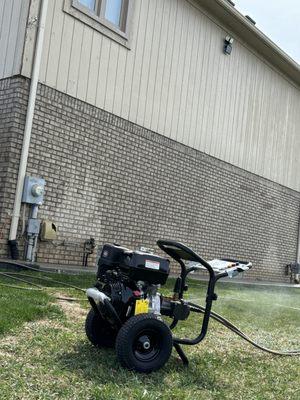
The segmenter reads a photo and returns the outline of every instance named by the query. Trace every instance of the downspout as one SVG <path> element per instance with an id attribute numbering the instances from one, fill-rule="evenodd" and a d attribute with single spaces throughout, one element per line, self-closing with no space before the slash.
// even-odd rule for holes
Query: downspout
<path id="1" fill-rule="evenodd" d="M 298 238 L 297 249 L 296 262 L 300 264 L 300 211 L 299 213 L 299 218 L 298 233 Z"/>
<path id="2" fill-rule="evenodd" d="M 27 166 L 30 142 L 36 97 L 42 54 L 44 38 L 45 26 L 48 4 L 48 0 L 41 0 L 39 14 L 37 35 L 33 63 L 29 96 L 28 103 L 25 126 L 20 162 L 19 167 L 17 183 L 13 210 L 9 236 L 9 245 L 13 242 L 16 244 L 17 230 L 19 221 L 23 188 Z"/>

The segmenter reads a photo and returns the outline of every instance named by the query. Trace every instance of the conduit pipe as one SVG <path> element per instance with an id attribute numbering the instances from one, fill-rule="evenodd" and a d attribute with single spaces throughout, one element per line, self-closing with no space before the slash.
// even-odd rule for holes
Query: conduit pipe
<path id="1" fill-rule="evenodd" d="M 299 219 L 298 234 L 297 252 L 296 261 L 298 263 L 300 263 L 300 211 L 299 213 Z"/>
<path id="2" fill-rule="evenodd" d="M 17 235 L 17 231 L 20 214 L 22 194 L 28 159 L 29 150 L 32 127 L 37 90 L 42 54 L 44 38 L 45 26 L 48 4 L 48 0 L 41 0 L 39 12 L 37 36 L 36 40 L 33 63 L 30 88 L 26 118 L 24 134 L 20 161 L 18 175 L 14 204 L 11 223 L 9 236 L 9 240 L 16 240 Z"/>

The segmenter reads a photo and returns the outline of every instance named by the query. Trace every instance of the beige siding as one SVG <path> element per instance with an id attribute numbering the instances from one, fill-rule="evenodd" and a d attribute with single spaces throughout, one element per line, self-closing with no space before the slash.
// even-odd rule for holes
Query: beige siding
<path id="1" fill-rule="evenodd" d="M 300 169 L 300 91 L 288 79 L 271 67 L 236 38 L 232 55 L 226 57 L 222 52 L 222 41 L 228 32 L 216 24 L 202 11 L 185 0 L 136 0 L 132 22 L 132 38 L 130 50 L 89 27 L 63 11 L 63 0 L 52 0 L 49 5 L 43 63 L 40 80 L 46 84 L 175 140 L 291 188 L 300 190 L 300 180 L 298 176 Z M 29 34 L 25 50 L 23 73 L 30 77 L 32 46 Z"/>
<path id="2" fill-rule="evenodd" d="M 26 23 L 28 14 L 29 0 L 0 0 L 0 79 L 18 74 L 21 72 L 21 65 L 24 42 Z"/>

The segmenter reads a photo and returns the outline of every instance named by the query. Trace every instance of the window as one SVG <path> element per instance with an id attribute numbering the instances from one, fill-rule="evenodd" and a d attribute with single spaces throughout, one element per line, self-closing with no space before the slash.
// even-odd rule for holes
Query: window
<path id="1" fill-rule="evenodd" d="M 121 26 L 122 3 L 125 1 L 119 0 L 106 0 L 105 14 L 104 14 L 106 19 L 112 23 L 117 26 Z"/>
<path id="2" fill-rule="evenodd" d="M 129 0 L 73 0 L 72 5 L 76 8 L 92 17 L 98 19 L 100 23 L 104 24 L 112 28 L 121 32 L 126 33 L 126 27 L 128 10 L 128 6 Z"/>
<path id="3" fill-rule="evenodd" d="M 135 0 L 64 0 L 63 10 L 70 15 L 83 23 L 129 49 L 131 48 L 131 28 L 133 20 Z"/>
<path id="4" fill-rule="evenodd" d="M 96 0 L 79 0 L 79 3 L 88 8 L 89 10 L 94 11 L 95 11 L 96 4 Z"/>

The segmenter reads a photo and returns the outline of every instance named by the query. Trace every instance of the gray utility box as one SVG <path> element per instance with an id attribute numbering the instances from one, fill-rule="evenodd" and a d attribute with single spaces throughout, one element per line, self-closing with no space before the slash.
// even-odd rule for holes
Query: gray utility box
<path id="1" fill-rule="evenodd" d="M 25 178 L 24 185 L 23 189 L 22 202 L 30 204 L 42 205 L 44 198 L 45 183 L 45 180 L 41 178 L 26 176 Z"/>
<path id="2" fill-rule="evenodd" d="M 38 235 L 40 231 L 41 220 L 33 218 L 32 218 L 28 220 L 27 229 L 27 233 L 29 234 L 33 234 Z"/>
<path id="3" fill-rule="evenodd" d="M 296 262 L 294 262 L 290 264 L 290 268 L 292 273 L 296 274 L 300 274 L 300 263 Z"/>

